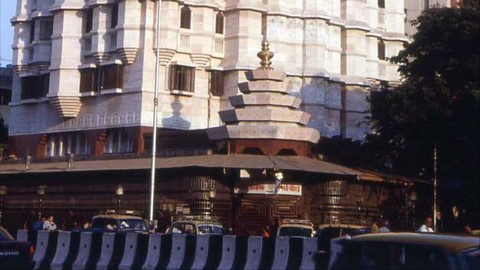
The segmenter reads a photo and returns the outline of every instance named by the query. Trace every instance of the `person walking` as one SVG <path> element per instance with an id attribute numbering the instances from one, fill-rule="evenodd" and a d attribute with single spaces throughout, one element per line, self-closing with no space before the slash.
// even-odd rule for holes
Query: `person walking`
<path id="1" fill-rule="evenodd" d="M 464 216 L 460 214 L 459 208 L 455 205 L 452 208 L 452 216 L 450 220 L 448 228 L 449 232 L 456 233 L 460 233 L 464 234 L 467 233 L 471 233 L 471 229 L 466 223 L 464 219 Z"/>
<path id="2" fill-rule="evenodd" d="M 432 227 L 433 225 L 433 221 L 431 217 L 427 217 L 424 219 L 424 223 L 417 229 L 417 232 L 424 232 L 433 233 L 434 231 Z"/>

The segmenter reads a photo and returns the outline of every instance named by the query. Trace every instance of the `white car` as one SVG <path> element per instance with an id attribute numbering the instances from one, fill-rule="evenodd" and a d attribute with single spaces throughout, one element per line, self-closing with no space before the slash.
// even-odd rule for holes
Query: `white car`
<path id="1" fill-rule="evenodd" d="M 308 237 L 313 237 L 315 232 L 313 224 L 310 220 L 294 219 L 283 219 L 277 231 L 277 236 L 287 236 Z"/>

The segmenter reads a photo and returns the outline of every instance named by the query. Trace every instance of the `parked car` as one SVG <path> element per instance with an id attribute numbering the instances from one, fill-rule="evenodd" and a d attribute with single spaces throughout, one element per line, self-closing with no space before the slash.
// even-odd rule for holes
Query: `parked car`
<path id="1" fill-rule="evenodd" d="M 328 269 L 332 270 L 345 269 L 403 269 L 407 270 L 414 269 L 442 269 L 446 270 L 455 269 L 469 270 L 474 269 L 480 269 L 480 242 L 478 237 L 434 234 L 410 233 L 385 233 L 381 234 L 371 234 L 355 236 L 351 238 L 346 237 L 337 239 L 332 241 L 331 254 Z"/>
<path id="2" fill-rule="evenodd" d="M 286 236 L 309 237 L 313 237 L 314 235 L 314 228 L 313 224 L 310 220 L 294 219 L 283 219 L 280 224 L 277 231 L 277 236 Z"/>
<path id="3" fill-rule="evenodd" d="M 319 261 L 319 265 L 322 270 L 327 268 L 330 255 L 330 250 L 331 240 L 334 239 L 347 236 L 349 237 L 362 234 L 369 233 L 371 228 L 362 225 L 348 224 L 323 224 L 319 226 L 317 232 L 315 233 L 315 237 L 318 238 Z"/>
<path id="4" fill-rule="evenodd" d="M 225 234 L 225 230 L 219 221 L 215 218 L 206 216 L 207 217 L 197 216 L 186 216 L 180 218 L 172 223 L 167 229 L 166 234 L 173 234 L 177 233 L 182 234 L 189 234 L 204 235 L 208 234 L 221 235 Z"/>
<path id="5" fill-rule="evenodd" d="M 35 263 L 33 260 L 34 251 L 35 251 L 33 244 L 29 242 L 24 242 L 16 241 L 4 228 L 0 226 L 0 269 L 33 269 Z"/>
<path id="6" fill-rule="evenodd" d="M 131 232 L 148 233 L 148 228 L 143 218 L 134 215 L 118 214 L 101 214 L 93 217 L 88 230 L 92 232 Z"/>

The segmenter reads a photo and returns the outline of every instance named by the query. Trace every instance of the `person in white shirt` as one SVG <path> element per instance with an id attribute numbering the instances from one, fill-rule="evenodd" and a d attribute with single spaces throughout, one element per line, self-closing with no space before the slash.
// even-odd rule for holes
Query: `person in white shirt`
<path id="1" fill-rule="evenodd" d="M 53 216 L 49 216 L 45 221 L 43 224 L 43 229 L 45 230 L 52 231 L 56 231 L 57 229 L 57 227 L 55 223 L 54 222 L 54 218 Z"/>
<path id="2" fill-rule="evenodd" d="M 424 232 L 433 233 L 434 231 L 432 227 L 433 223 L 433 222 L 431 217 L 426 217 L 423 224 L 417 229 L 417 232 Z"/>

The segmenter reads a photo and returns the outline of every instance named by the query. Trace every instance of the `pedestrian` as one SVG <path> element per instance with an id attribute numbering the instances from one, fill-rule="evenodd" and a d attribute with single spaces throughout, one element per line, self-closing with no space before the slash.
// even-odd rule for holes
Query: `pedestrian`
<path id="1" fill-rule="evenodd" d="M 262 232 L 262 236 L 265 237 L 269 237 L 270 235 L 269 231 L 268 230 L 268 225 L 267 227 L 263 227 Z"/>
<path id="2" fill-rule="evenodd" d="M 436 214 L 435 219 L 436 217 L 436 225 L 434 229 L 435 232 L 444 232 L 445 230 L 443 221 L 442 216 L 440 211 L 437 211 Z"/>
<path id="3" fill-rule="evenodd" d="M 382 225 L 378 230 L 379 233 L 386 233 L 390 232 L 390 225 L 388 220 L 384 220 Z"/>
<path id="4" fill-rule="evenodd" d="M 44 221 L 43 225 L 43 229 L 46 230 L 51 231 L 55 231 L 57 230 L 57 226 L 54 221 L 54 217 L 51 215 Z"/>
<path id="5" fill-rule="evenodd" d="M 278 217 L 275 217 L 272 224 L 271 229 L 271 231 L 272 235 L 276 236 L 277 234 L 278 229 L 280 224 L 279 225 L 279 221 Z"/>
<path id="6" fill-rule="evenodd" d="M 26 213 L 26 216 L 25 221 L 23 227 L 23 229 L 35 231 L 37 229 L 39 229 L 35 226 L 38 219 L 36 212 L 32 209 Z"/>
<path id="7" fill-rule="evenodd" d="M 424 232 L 433 233 L 434 231 L 432 227 L 433 225 L 433 221 L 431 217 L 425 217 L 423 224 L 417 229 L 417 232 Z"/>
<path id="8" fill-rule="evenodd" d="M 454 233 L 471 233 L 471 228 L 465 223 L 464 216 L 460 214 L 460 210 L 455 204 L 452 208 L 452 215 L 450 219 L 448 231 Z"/>
<path id="9" fill-rule="evenodd" d="M 62 224 L 62 228 L 63 230 L 72 231 L 73 229 L 78 227 L 76 220 L 75 213 L 70 209 L 69 208 L 66 212 L 66 217 L 65 221 Z"/>
<path id="10" fill-rule="evenodd" d="M 374 220 L 371 225 L 370 228 L 370 233 L 377 233 L 379 232 L 378 221 Z"/>

